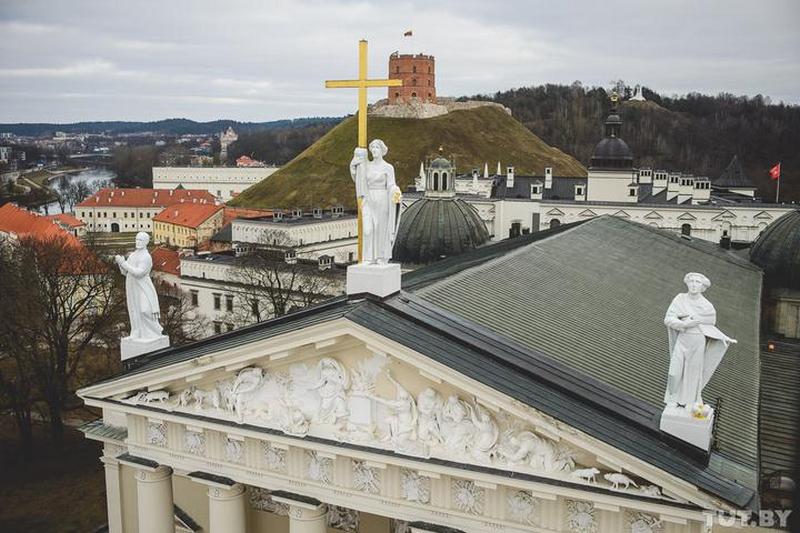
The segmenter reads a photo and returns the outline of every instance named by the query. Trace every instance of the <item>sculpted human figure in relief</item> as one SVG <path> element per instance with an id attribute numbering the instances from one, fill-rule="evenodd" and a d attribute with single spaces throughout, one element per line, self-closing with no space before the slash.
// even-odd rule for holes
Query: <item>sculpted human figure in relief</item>
<path id="1" fill-rule="evenodd" d="M 369 153 L 374 158 L 369 161 L 367 149 L 357 147 L 350 165 L 351 176 L 355 183 L 357 199 L 362 199 L 363 241 L 363 261 L 367 264 L 386 264 L 390 260 L 395 237 L 397 218 L 397 207 L 401 200 L 401 193 L 395 182 L 394 167 L 383 159 L 389 150 L 383 141 L 376 139 L 369 143 Z"/>
<path id="2" fill-rule="evenodd" d="M 716 312 L 714 307 L 702 294 L 710 285 L 709 279 L 700 273 L 689 273 L 683 278 L 688 292 L 679 294 L 673 299 L 666 313 L 664 322 L 668 329 L 670 360 L 668 380 L 664 401 L 670 407 L 680 406 L 695 411 L 703 409 L 702 391 L 720 363 L 729 345 L 736 342 L 716 328 Z M 705 414 L 699 411 L 701 417 Z"/>
<path id="3" fill-rule="evenodd" d="M 146 232 L 138 232 L 135 239 L 135 250 L 128 256 L 127 261 L 122 255 L 116 255 L 115 260 L 121 272 L 126 278 L 126 299 L 131 328 L 129 339 L 144 340 L 159 339 L 162 335 L 162 328 L 159 323 L 160 313 L 158 300 L 155 288 L 150 277 L 150 272 L 152 268 L 152 259 L 147 249 L 150 237 Z"/>

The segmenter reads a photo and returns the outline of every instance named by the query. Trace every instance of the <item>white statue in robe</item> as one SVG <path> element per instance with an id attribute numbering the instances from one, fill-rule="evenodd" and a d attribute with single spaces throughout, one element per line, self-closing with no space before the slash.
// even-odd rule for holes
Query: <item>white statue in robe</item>
<path id="1" fill-rule="evenodd" d="M 119 255 L 115 256 L 115 260 L 126 280 L 126 298 L 131 327 L 129 339 L 145 340 L 162 338 L 162 328 L 159 323 L 160 313 L 158 300 L 155 288 L 150 277 L 150 272 L 152 268 L 152 259 L 147 249 L 149 241 L 149 235 L 144 232 L 138 232 L 135 239 L 135 249 L 126 259 Z"/>
<path id="2" fill-rule="evenodd" d="M 363 148 L 356 148 L 350 166 L 351 176 L 355 183 L 357 199 L 362 199 L 362 222 L 363 262 L 367 264 L 386 264 L 390 260 L 396 231 L 398 211 L 397 207 L 401 200 L 401 191 L 396 185 L 394 167 L 383 159 L 389 150 L 383 141 L 376 139 L 369 143 L 369 151 L 374 159 L 369 160 L 367 150 Z"/>
<path id="3" fill-rule="evenodd" d="M 668 329 L 670 360 L 668 380 L 664 401 L 669 407 L 681 406 L 690 409 L 704 406 L 701 393 L 720 363 L 729 345 L 736 342 L 716 328 L 716 312 L 714 307 L 702 294 L 710 285 L 708 278 L 700 273 L 688 273 L 684 278 L 688 291 L 677 295 L 672 301 L 666 313 L 664 322 Z"/>

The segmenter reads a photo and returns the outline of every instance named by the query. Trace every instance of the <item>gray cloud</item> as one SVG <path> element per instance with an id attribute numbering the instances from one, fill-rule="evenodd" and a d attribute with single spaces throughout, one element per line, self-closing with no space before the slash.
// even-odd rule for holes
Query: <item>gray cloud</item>
<path id="1" fill-rule="evenodd" d="M 338 115 L 352 112 L 356 98 L 352 91 L 323 89 L 323 80 L 355 77 L 358 38 L 369 38 L 371 76 L 385 77 L 388 54 L 397 49 L 431 53 L 437 58 L 437 89 L 439 94 L 456 96 L 549 82 L 603 85 L 618 77 L 669 94 L 693 91 L 768 95 L 777 100 L 800 104 L 800 33 L 796 29 L 800 7 L 792 0 L 641 1 L 489 2 L 474 0 L 363 2 L 341 0 L 321 1 L 85 1 L 61 2 L 0 0 L 0 122 L 20 121 L 143 120 L 178 117 L 206 120 L 225 118 L 256 121 L 315 115 Z M 384 90 L 372 90 L 370 100 L 384 97 Z M 413 29 L 414 39 L 402 39 L 405 29 Z"/>

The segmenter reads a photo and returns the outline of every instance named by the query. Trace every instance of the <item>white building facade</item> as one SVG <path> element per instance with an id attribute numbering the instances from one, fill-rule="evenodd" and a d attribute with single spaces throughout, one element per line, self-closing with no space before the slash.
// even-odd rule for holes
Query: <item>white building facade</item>
<path id="1" fill-rule="evenodd" d="M 228 201 L 251 186 L 267 178 L 277 171 L 278 167 L 153 167 L 152 171 L 154 188 L 161 188 L 174 189 L 180 186 L 185 189 L 206 191 L 223 201 Z"/>

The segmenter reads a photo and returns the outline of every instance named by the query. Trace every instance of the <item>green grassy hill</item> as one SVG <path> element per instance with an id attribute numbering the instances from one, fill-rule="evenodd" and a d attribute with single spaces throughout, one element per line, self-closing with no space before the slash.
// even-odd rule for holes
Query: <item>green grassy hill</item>
<path id="1" fill-rule="evenodd" d="M 517 174 L 543 174 L 545 166 L 553 167 L 555 176 L 585 176 L 587 170 L 574 158 L 546 144 L 515 119 L 497 108 L 484 107 L 454 112 L 430 119 L 404 119 L 369 117 L 368 139 L 381 138 L 390 149 L 385 159 L 394 165 L 398 184 L 403 189 L 412 184 L 419 172 L 420 162 L 435 154 L 441 144 L 447 157 L 454 156 L 459 174 L 488 165 L 493 173 L 499 160 L 504 166 L 513 165 Z M 355 203 L 353 186 L 349 173 L 349 165 L 357 140 L 357 120 L 354 116 L 346 119 L 266 180 L 249 188 L 230 203 L 235 206 L 264 208 L 323 207 L 339 204 L 352 209 Z"/>

